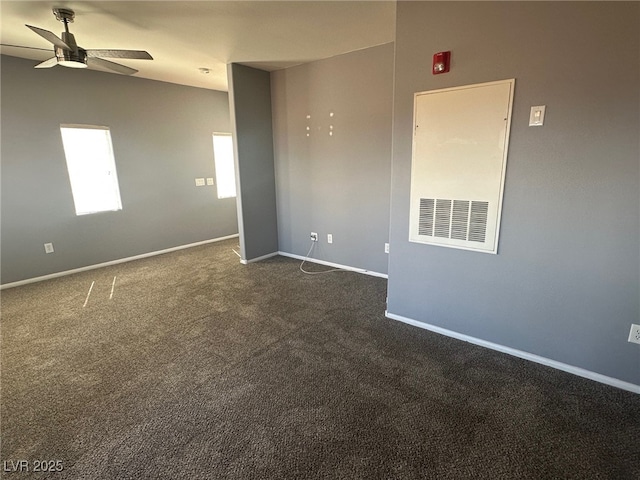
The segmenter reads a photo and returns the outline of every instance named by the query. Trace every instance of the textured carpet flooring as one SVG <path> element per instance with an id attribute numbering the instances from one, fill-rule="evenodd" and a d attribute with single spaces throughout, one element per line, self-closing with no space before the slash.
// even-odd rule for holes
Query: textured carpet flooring
<path id="1" fill-rule="evenodd" d="M 384 315 L 386 280 L 352 273 L 306 276 L 298 271 L 298 262 L 280 257 L 242 267 L 227 241 L 3 291 L 1 327 L 1 456 L 4 478 L 101 479 L 569 479 L 640 479 L 640 396 L 386 319 Z M 22 459 L 32 471 L 36 460 L 61 460 L 64 470 L 55 473 L 11 472 Z"/>

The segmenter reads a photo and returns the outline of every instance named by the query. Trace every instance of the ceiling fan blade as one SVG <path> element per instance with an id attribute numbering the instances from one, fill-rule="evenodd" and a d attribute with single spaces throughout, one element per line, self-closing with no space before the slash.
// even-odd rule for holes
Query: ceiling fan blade
<path id="1" fill-rule="evenodd" d="M 123 74 L 127 75 L 131 75 L 138 72 L 138 70 L 116 63 L 96 57 L 87 58 L 87 65 L 90 67 L 100 67 L 104 68 Z"/>
<path id="2" fill-rule="evenodd" d="M 147 51 L 133 50 L 102 49 L 90 49 L 86 51 L 88 57 L 104 57 L 111 58 L 134 59 L 140 59 L 153 60 L 153 58 Z"/>
<path id="3" fill-rule="evenodd" d="M 26 25 L 26 26 L 39 35 L 50 42 L 57 47 L 67 50 L 71 50 L 69 46 L 58 37 L 51 32 L 34 26 Z"/>
<path id="4" fill-rule="evenodd" d="M 7 47 L 15 48 L 19 48 L 35 50 L 46 51 L 51 52 L 51 48 L 47 49 L 34 47 L 23 46 L 19 45 L 7 44 L 0 44 L 0 46 Z"/>
<path id="5" fill-rule="evenodd" d="M 33 68 L 50 68 L 56 66 L 57 64 L 58 59 L 55 57 L 53 57 L 49 59 L 34 66 L 36 67 Z"/>

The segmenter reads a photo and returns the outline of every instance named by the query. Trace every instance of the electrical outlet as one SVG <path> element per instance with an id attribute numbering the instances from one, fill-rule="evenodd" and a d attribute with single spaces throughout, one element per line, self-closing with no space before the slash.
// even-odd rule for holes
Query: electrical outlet
<path id="1" fill-rule="evenodd" d="M 632 324 L 628 340 L 630 342 L 640 344 L 640 325 Z"/>
<path id="2" fill-rule="evenodd" d="M 327 234 L 327 243 L 332 244 L 333 240 L 332 234 Z"/>
<path id="3" fill-rule="evenodd" d="M 310 237 L 313 242 L 317 242 L 318 240 L 318 234 L 315 232 L 311 232 Z"/>
<path id="4" fill-rule="evenodd" d="M 389 252 L 389 243 L 385 243 L 384 246 L 384 252 L 388 254 Z"/>
<path id="5" fill-rule="evenodd" d="M 50 253 L 54 253 L 54 248 L 52 243 L 45 243 L 44 245 L 45 253 L 50 254 Z"/>

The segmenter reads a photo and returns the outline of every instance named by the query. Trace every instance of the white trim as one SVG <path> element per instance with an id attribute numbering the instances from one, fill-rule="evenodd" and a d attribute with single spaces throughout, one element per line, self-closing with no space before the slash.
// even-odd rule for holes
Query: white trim
<path id="1" fill-rule="evenodd" d="M 46 275 L 0 285 L 0 290 L 11 288 L 69 275 L 95 269 L 127 262 L 167 253 L 211 243 L 213 243 L 238 237 L 238 233 L 231 235 L 179 246 L 129 257 L 92 265 Z"/>
<path id="2" fill-rule="evenodd" d="M 497 351 L 557 369 L 563 371 L 601 383 L 605 384 L 635 393 L 640 395 L 640 385 L 638 385 L 577 367 L 544 357 L 491 342 L 466 335 L 440 327 L 432 325 L 385 311 L 385 317 L 395 320 L 440 334 Z"/>
<path id="3" fill-rule="evenodd" d="M 245 259 L 241 259 L 240 262 L 241 264 L 246 265 L 250 263 L 258 262 L 278 255 L 280 253 L 276 251 L 269 254 L 247 260 Z"/>
<path id="4" fill-rule="evenodd" d="M 288 257 L 300 260 L 305 260 L 308 262 L 319 264 L 331 267 L 354 272 L 387 279 L 389 275 L 385 274 L 368 270 L 325 261 L 312 258 L 306 257 L 302 255 L 298 255 L 280 251 L 277 253 L 282 256 Z"/>

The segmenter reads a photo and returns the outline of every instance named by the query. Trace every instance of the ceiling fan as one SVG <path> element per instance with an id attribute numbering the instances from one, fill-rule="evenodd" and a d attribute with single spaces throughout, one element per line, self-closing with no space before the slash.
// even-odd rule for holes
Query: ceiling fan
<path id="1" fill-rule="evenodd" d="M 152 56 L 146 51 L 134 50 L 94 49 L 84 49 L 77 45 L 74 35 L 69 32 L 68 24 L 74 22 L 75 14 L 73 10 L 65 8 L 53 8 L 53 13 L 58 20 L 64 24 L 65 30 L 60 38 L 51 32 L 34 26 L 25 25 L 30 29 L 53 44 L 55 56 L 35 66 L 35 68 L 49 68 L 59 65 L 74 68 L 99 67 L 105 68 L 121 74 L 130 75 L 139 71 L 127 66 L 106 60 L 102 57 L 112 58 L 153 60 Z"/>

